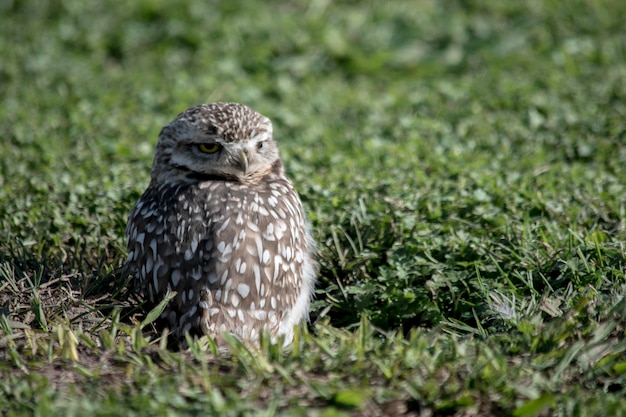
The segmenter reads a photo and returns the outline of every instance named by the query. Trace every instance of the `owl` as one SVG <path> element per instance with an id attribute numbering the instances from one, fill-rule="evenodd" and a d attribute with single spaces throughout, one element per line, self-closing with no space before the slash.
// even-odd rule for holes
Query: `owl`
<path id="1" fill-rule="evenodd" d="M 274 342 L 282 335 L 285 344 L 292 342 L 294 326 L 307 319 L 316 277 L 315 247 L 299 196 L 285 173 L 273 135 L 271 121 L 245 105 L 234 103 L 214 103 L 195 106 L 183 112 L 161 130 L 156 148 L 149 185 L 130 213 L 126 230 L 128 256 L 126 264 L 143 294 L 148 308 L 156 305 L 170 292 L 176 293 L 160 316 L 160 321 L 175 339 L 183 342 L 186 335 L 210 335 L 219 339 L 222 332 L 231 333 L 245 342 L 257 343 L 261 333 L 268 334 Z"/>

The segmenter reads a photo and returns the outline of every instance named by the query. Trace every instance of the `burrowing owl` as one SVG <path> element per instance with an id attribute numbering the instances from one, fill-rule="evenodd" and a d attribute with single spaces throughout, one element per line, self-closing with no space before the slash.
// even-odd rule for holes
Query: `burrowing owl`
<path id="1" fill-rule="evenodd" d="M 257 342 L 260 332 L 267 332 L 274 340 L 282 334 L 288 344 L 293 336 L 293 327 L 308 317 L 309 304 L 314 287 L 316 267 L 312 252 L 314 247 L 298 194 L 285 174 L 273 136 L 271 121 L 247 106 L 234 103 L 214 103 L 189 108 L 162 129 L 157 143 L 150 184 L 129 215 L 127 230 L 128 266 L 142 289 L 149 306 L 157 305 L 169 290 L 177 292 L 160 317 L 178 339 L 183 339 L 185 333 L 216 335 L 229 332 L 248 342 Z"/>

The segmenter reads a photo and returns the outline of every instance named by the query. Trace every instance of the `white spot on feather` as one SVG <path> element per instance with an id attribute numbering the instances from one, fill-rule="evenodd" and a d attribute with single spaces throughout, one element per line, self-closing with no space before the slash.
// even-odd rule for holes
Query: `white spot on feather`
<path id="1" fill-rule="evenodd" d="M 261 277 L 259 265 L 255 264 L 253 266 L 253 272 L 255 280 L 255 286 L 258 294 L 261 290 Z"/>
<path id="2" fill-rule="evenodd" d="M 172 272 L 170 278 L 172 284 L 175 289 L 178 285 L 180 281 L 181 275 L 179 270 L 177 269 L 173 271 Z"/>
<path id="3" fill-rule="evenodd" d="M 241 283 L 237 285 L 237 291 L 241 296 L 242 298 L 246 298 L 248 295 L 250 291 L 250 289 L 249 285 L 242 283 Z"/>

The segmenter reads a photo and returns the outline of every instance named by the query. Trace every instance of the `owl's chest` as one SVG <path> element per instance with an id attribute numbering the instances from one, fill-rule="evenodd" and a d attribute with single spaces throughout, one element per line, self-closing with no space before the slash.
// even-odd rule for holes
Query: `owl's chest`
<path id="1" fill-rule="evenodd" d="M 287 233 L 289 228 L 289 220 L 303 216 L 299 200 L 292 197 L 290 184 L 276 182 L 253 187 L 237 183 L 207 182 L 178 190 L 166 196 L 160 207 L 164 214 L 162 227 L 178 245 L 184 246 L 188 243 L 209 238 L 214 241 L 227 241 L 248 236 L 259 236 L 265 240 L 277 240 Z"/>
<path id="2" fill-rule="evenodd" d="M 176 228 L 176 235 L 182 238 L 186 231 L 192 231 L 197 228 L 201 229 L 218 227 L 225 222 L 230 223 L 231 221 L 240 222 L 248 219 L 256 206 L 264 200 L 262 191 L 254 190 L 242 186 L 218 183 L 200 183 L 190 187 L 182 189 L 170 196 L 162 207 L 165 212 L 177 214 L 167 216 L 167 229 L 172 233 Z"/>
<path id="3" fill-rule="evenodd" d="M 144 281 L 151 277 L 151 271 L 157 271 L 157 276 L 173 276 L 172 289 L 201 280 L 211 287 L 235 288 L 241 280 L 254 279 L 254 294 L 266 294 L 271 285 L 285 286 L 289 275 L 299 276 L 306 253 L 306 226 L 298 196 L 288 183 L 272 183 L 254 190 L 244 186 L 225 186 L 219 183 L 201 183 L 193 187 L 166 190 L 142 197 L 134 211 L 128 228 L 129 244 L 129 263 L 141 272 Z"/>

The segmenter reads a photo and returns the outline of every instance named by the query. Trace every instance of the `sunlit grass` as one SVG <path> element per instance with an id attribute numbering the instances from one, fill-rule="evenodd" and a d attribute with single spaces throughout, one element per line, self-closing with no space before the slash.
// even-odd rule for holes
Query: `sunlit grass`
<path id="1" fill-rule="evenodd" d="M 328 2 L 171 2 L 93 3 L 76 1 L 10 2 L 0 5 L 0 353 L 0 404 L 5 415 L 200 415 L 389 416 L 413 415 L 616 416 L 624 414 L 625 353 L 626 129 L 626 40 L 623 29 L 624 3 L 616 0 L 563 2 L 416 2 L 399 0 L 377 4 Z M 151 325 L 159 310 L 146 313 L 123 271 L 125 217 L 148 182 L 154 144 L 161 127 L 190 105 L 221 100 L 244 102 L 271 118 L 285 165 L 304 201 L 319 248 L 320 275 L 309 328 L 298 330 L 293 344 L 285 349 L 264 340 L 256 350 L 226 336 L 227 348 L 220 348 L 209 338 L 187 339 L 188 349 L 173 352 Z"/>

